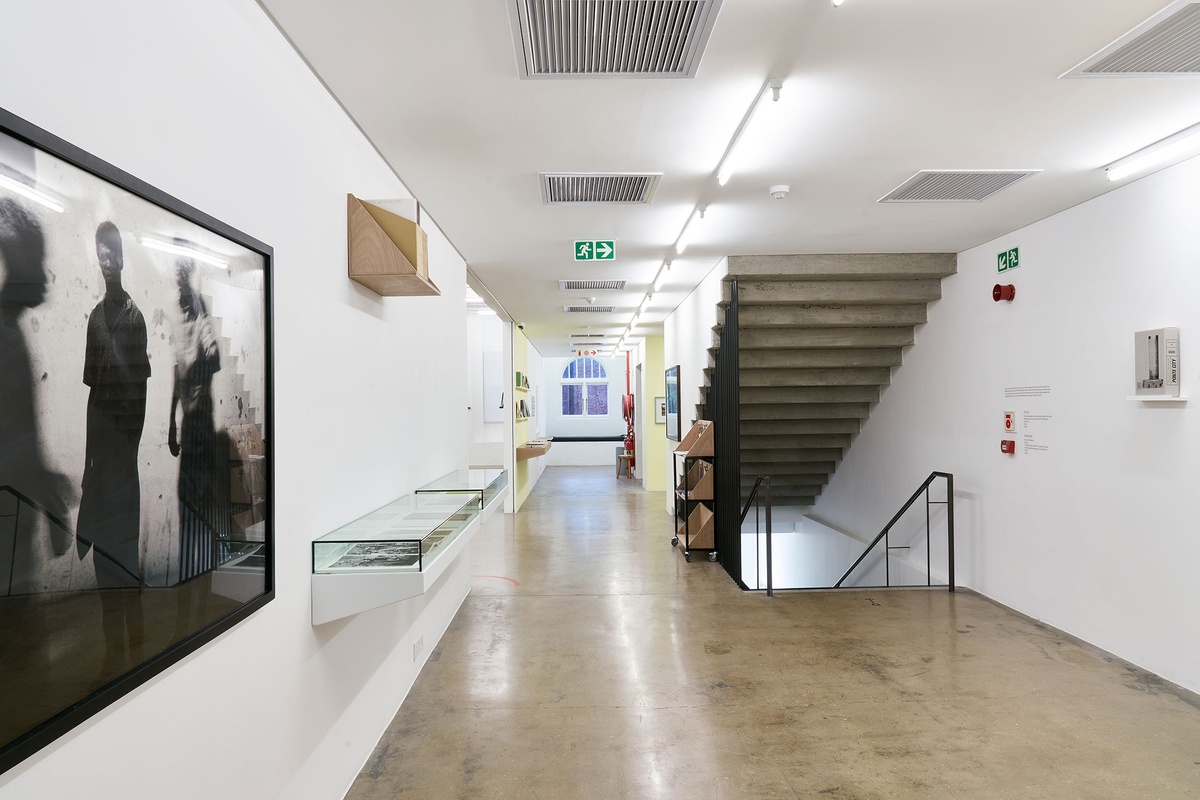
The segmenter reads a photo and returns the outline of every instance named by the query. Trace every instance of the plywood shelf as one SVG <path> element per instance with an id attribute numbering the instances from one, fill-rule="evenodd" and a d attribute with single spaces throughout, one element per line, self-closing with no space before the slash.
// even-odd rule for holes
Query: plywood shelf
<path id="1" fill-rule="evenodd" d="M 519 462 L 528 460 L 532 458 L 543 456 L 551 449 L 552 442 L 548 440 L 532 440 L 516 448 L 516 461 Z"/>
<path id="2" fill-rule="evenodd" d="M 351 279 L 383 296 L 438 296 L 440 291 L 428 276 L 427 236 L 415 220 L 410 220 L 348 194 L 347 200 L 348 250 L 348 274 Z"/>
<path id="3" fill-rule="evenodd" d="M 715 517 L 713 511 L 703 504 L 697 504 L 691 510 L 685 522 L 679 525 L 677 531 L 677 536 L 684 545 L 686 550 L 712 550 L 715 545 Z"/>
<path id="4" fill-rule="evenodd" d="M 702 420 L 697 420 L 677 447 L 674 452 L 689 457 L 712 457 L 715 451 L 714 446 L 714 429 L 712 421 Z"/>
<path id="5" fill-rule="evenodd" d="M 676 487 L 677 494 L 683 499 L 690 500 L 714 500 L 714 471 L 711 463 L 704 461 L 696 461 Z"/>

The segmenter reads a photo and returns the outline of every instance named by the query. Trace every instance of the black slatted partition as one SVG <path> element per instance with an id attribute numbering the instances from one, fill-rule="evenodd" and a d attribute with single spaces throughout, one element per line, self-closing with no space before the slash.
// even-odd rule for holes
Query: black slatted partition
<path id="1" fill-rule="evenodd" d="M 715 543 L 719 561 L 742 588 L 747 588 L 741 579 L 740 507 L 741 499 L 739 417 L 738 282 L 733 280 L 730 287 L 730 301 L 726 311 L 707 400 L 708 415 L 715 425 Z"/>

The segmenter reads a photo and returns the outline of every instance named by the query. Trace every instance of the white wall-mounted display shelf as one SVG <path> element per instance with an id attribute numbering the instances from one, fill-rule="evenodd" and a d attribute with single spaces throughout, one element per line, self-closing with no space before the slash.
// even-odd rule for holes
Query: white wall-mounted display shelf
<path id="1" fill-rule="evenodd" d="M 402 497 L 312 542 L 312 624 L 317 625 L 425 594 L 465 549 L 479 526 L 502 501 L 508 484 L 506 470 L 493 470 L 501 474 L 488 476 L 485 470 L 454 472 L 410 494 Z M 430 488 L 437 483 L 442 489 Z"/>

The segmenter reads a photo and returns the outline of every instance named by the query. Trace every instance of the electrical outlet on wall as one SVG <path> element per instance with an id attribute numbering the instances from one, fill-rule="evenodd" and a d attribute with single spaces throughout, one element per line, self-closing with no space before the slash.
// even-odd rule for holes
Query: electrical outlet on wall
<path id="1" fill-rule="evenodd" d="M 418 660 L 419 656 L 423 650 L 424 643 L 423 642 L 423 634 L 413 643 L 413 661 L 415 662 Z"/>

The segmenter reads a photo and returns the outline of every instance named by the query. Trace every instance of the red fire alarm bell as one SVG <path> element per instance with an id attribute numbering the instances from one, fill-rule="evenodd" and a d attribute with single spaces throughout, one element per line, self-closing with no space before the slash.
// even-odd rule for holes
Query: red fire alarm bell
<path id="1" fill-rule="evenodd" d="M 1007 454 L 1015 454 L 1015 440 L 1001 440 L 1001 452 Z"/>
<path id="2" fill-rule="evenodd" d="M 1011 302 L 1015 297 L 1015 286 L 1011 284 L 1006 285 L 996 284 L 993 289 L 992 296 L 995 303 L 1003 300 Z"/>

